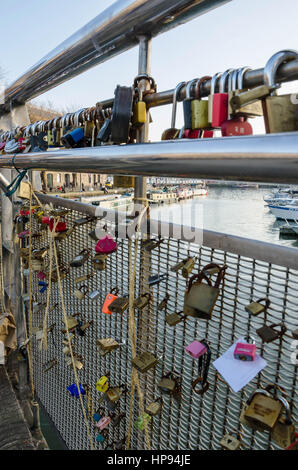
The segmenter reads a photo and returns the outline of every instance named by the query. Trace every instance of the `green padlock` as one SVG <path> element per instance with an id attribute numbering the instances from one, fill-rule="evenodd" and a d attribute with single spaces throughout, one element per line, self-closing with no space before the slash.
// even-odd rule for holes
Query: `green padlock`
<path id="1" fill-rule="evenodd" d="M 200 88 L 201 84 L 211 79 L 211 76 L 205 76 L 196 82 L 195 91 L 195 100 L 193 100 L 191 104 L 192 108 L 192 129 L 205 129 L 210 126 L 208 118 L 208 100 L 201 99 Z"/>

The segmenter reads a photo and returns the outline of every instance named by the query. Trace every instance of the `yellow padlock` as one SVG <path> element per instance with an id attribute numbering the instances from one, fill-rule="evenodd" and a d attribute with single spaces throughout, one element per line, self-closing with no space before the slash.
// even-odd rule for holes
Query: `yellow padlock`
<path id="1" fill-rule="evenodd" d="M 107 376 L 103 376 L 97 381 L 96 386 L 97 391 L 104 393 L 108 390 L 109 386 L 108 385 L 108 378 Z"/>

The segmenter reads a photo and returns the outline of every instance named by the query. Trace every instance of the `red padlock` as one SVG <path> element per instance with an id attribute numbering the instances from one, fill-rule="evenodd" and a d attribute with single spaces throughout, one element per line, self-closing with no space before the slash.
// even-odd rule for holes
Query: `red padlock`
<path id="1" fill-rule="evenodd" d="M 223 136 L 232 136 L 251 135 L 253 134 L 253 130 L 251 125 L 247 120 L 246 122 L 244 117 L 240 117 L 238 118 L 234 118 L 226 121 L 222 123 L 221 128 L 222 137 Z"/>
<path id="2" fill-rule="evenodd" d="M 213 130 L 205 130 L 207 129 L 203 130 L 202 136 L 200 137 L 205 138 L 213 138 L 214 132 Z"/>
<path id="3" fill-rule="evenodd" d="M 219 81 L 219 93 L 215 93 L 213 96 L 212 113 L 212 128 L 220 128 L 223 122 L 225 122 L 228 118 L 228 93 L 224 91 L 226 88 L 227 82 L 231 69 L 229 69 L 223 73 Z"/>
<path id="4" fill-rule="evenodd" d="M 196 129 L 192 130 L 191 129 L 187 129 L 184 131 L 183 138 L 194 139 L 200 138 L 200 129 Z"/>
<path id="5" fill-rule="evenodd" d="M 116 251 L 117 249 L 117 243 L 114 241 L 112 236 L 108 235 L 105 236 L 105 237 L 99 240 L 95 248 L 95 250 L 97 253 L 104 254 L 110 254 Z"/>

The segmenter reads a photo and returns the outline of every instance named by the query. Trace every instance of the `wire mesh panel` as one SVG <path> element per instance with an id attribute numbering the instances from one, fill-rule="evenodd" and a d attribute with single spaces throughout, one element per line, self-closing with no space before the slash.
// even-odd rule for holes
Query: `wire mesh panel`
<path id="1" fill-rule="evenodd" d="M 297 310 L 298 306 L 297 291 L 298 271 L 224 251 L 197 245 L 169 237 L 149 253 L 139 247 L 136 266 L 137 270 L 135 297 L 148 291 L 152 297 L 148 307 L 135 312 L 137 335 L 137 353 L 150 352 L 158 359 L 158 364 L 140 377 L 145 406 L 161 396 L 163 401 L 161 413 L 150 420 L 149 426 L 152 449 L 171 450 L 220 449 L 220 439 L 230 431 L 242 432 L 243 449 L 277 449 L 268 432 L 254 431 L 238 422 L 243 405 L 254 390 L 269 383 L 278 384 L 287 392 L 293 418 L 297 418 L 297 390 L 295 361 L 291 361 L 293 342 L 291 332 L 298 327 Z M 95 389 L 98 378 L 107 374 L 111 386 L 126 385 L 128 391 L 119 398 L 116 412 L 126 414 L 118 425 L 109 424 L 108 434 L 103 446 L 95 440 L 97 433 L 91 413 L 89 421 L 95 448 L 101 449 L 108 443 L 126 438 L 128 427 L 132 354 L 130 345 L 128 313 L 107 315 L 101 312 L 107 294 L 117 285 L 120 296 L 128 295 L 130 278 L 128 239 L 118 239 L 118 251 L 108 256 L 106 270 L 95 272 L 88 281 L 77 284 L 75 279 L 84 274 L 93 274 L 91 256 L 82 267 L 72 268 L 62 283 L 67 316 L 79 313 L 78 319 L 93 322 L 82 337 L 76 334 L 73 347 L 76 355 L 82 356 L 83 368 L 78 371 L 80 383 L 89 388 L 95 412 L 103 395 Z M 71 395 L 66 388 L 74 382 L 73 367 L 67 366 L 63 350 L 64 330 L 63 315 L 57 282 L 52 284 L 51 306 L 58 305 L 49 313 L 48 326 L 54 325 L 52 333 L 48 336 L 48 351 L 42 350 L 34 337 L 34 380 L 38 396 L 70 449 L 89 449 L 90 445 L 79 400 Z M 212 362 L 225 352 L 237 339 L 248 335 L 256 337 L 258 351 L 268 364 L 241 392 L 235 393 L 211 365 L 208 378 L 209 388 L 202 396 L 193 392 L 192 383 L 198 376 L 198 362 L 185 353 L 185 347 L 194 340 L 208 340 L 211 348 Z M 225 278 L 210 321 L 189 317 L 172 328 L 166 321 L 166 315 L 183 311 L 184 295 L 188 280 L 181 275 L 181 271 L 174 272 L 169 268 L 189 256 L 197 256 L 192 275 L 211 261 L 227 267 Z M 95 220 L 76 228 L 69 237 L 56 243 L 61 260 L 67 264 L 86 247 L 94 251 L 95 243 L 88 234 L 95 228 Z M 261 325 L 284 322 L 288 333 L 270 344 L 263 344 L 255 332 Z M 179 400 L 160 391 L 158 384 L 163 376 L 171 371 L 181 384 L 181 395 Z M 244 310 L 247 303 L 265 297 L 269 298 L 271 303 L 268 311 L 255 317 Z M 96 344 L 97 338 L 115 338 L 121 344 L 118 349 L 104 356 L 99 354 Z M 131 449 L 145 449 L 144 432 L 133 426 Z M 32 287 L 38 302 L 45 303 L 47 293 L 39 294 L 37 274 L 33 274 Z M 45 307 L 33 315 L 33 327 L 42 327 Z M 166 274 L 161 282 L 149 288 L 148 275 Z M 86 294 L 81 301 L 74 296 L 74 291 L 82 284 L 86 285 Z M 48 243 L 46 230 L 40 238 L 34 239 L 35 247 L 44 246 Z M 82 214 L 72 211 L 67 216 L 68 227 L 72 225 Z M 137 397 L 134 398 L 133 424 L 141 414 Z M 55 358 L 59 362 L 46 372 L 44 363 Z M 156 308 L 167 295 L 169 299 L 164 310 Z M 88 295 L 99 290 L 99 297 L 93 302 Z"/>

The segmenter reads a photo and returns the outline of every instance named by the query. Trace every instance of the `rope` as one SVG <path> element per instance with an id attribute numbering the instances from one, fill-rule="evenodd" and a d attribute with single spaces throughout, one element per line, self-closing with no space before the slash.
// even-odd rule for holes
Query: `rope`
<path id="1" fill-rule="evenodd" d="M 48 350 L 47 333 L 47 323 L 49 311 L 52 283 L 52 261 L 53 257 L 54 231 L 51 232 L 49 226 L 48 228 L 48 233 L 50 241 L 49 263 L 49 277 L 47 293 L 47 298 L 46 307 L 43 325 L 43 337 L 41 341 L 41 346 L 44 346 L 44 350 Z"/>
<path id="2" fill-rule="evenodd" d="M 130 238 L 128 243 L 129 247 L 129 271 L 130 275 L 129 288 L 129 328 L 132 351 L 132 358 L 134 359 L 136 355 L 136 336 L 135 319 L 133 303 L 134 303 L 134 296 L 136 273 L 136 269 L 138 249 L 139 228 L 143 216 L 147 210 L 148 206 L 146 204 L 145 206 L 139 215 L 136 228 L 136 232 L 134 252 L 133 270 L 132 267 L 132 243 Z M 127 450 L 128 450 L 130 446 L 132 429 L 133 413 L 133 404 L 135 389 L 137 387 L 140 408 L 143 419 L 145 434 L 146 445 L 148 450 L 151 450 L 150 438 L 147 423 L 145 419 L 145 412 L 144 408 L 143 395 L 140 384 L 138 372 L 135 368 L 132 368 L 131 381 L 131 391 L 129 415 L 128 434 L 126 446 Z"/>
<path id="3" fill-rule="evenodd" d="M 29 202 L 30 200 L 29 229 L 29 270 L 29 277 L 28 281 L 29 285 L 29 338 L 33 339 L 32 338 L 32 270 L 31 272 L 32 264 L 32 197 L 33 191 L 31 183 L 30 186 L 30 197 Z M 33 361 L 32 340 L 29 342 L 27 347 L 29 352 L 28 357 L 29 368 L 30 380 L 32 394 L 32 398 L 34 399 L 35 393 L 33 373 Z M 25 329 L 26 333 L 26 340 L 27 338 L 27 332 Z"/>

